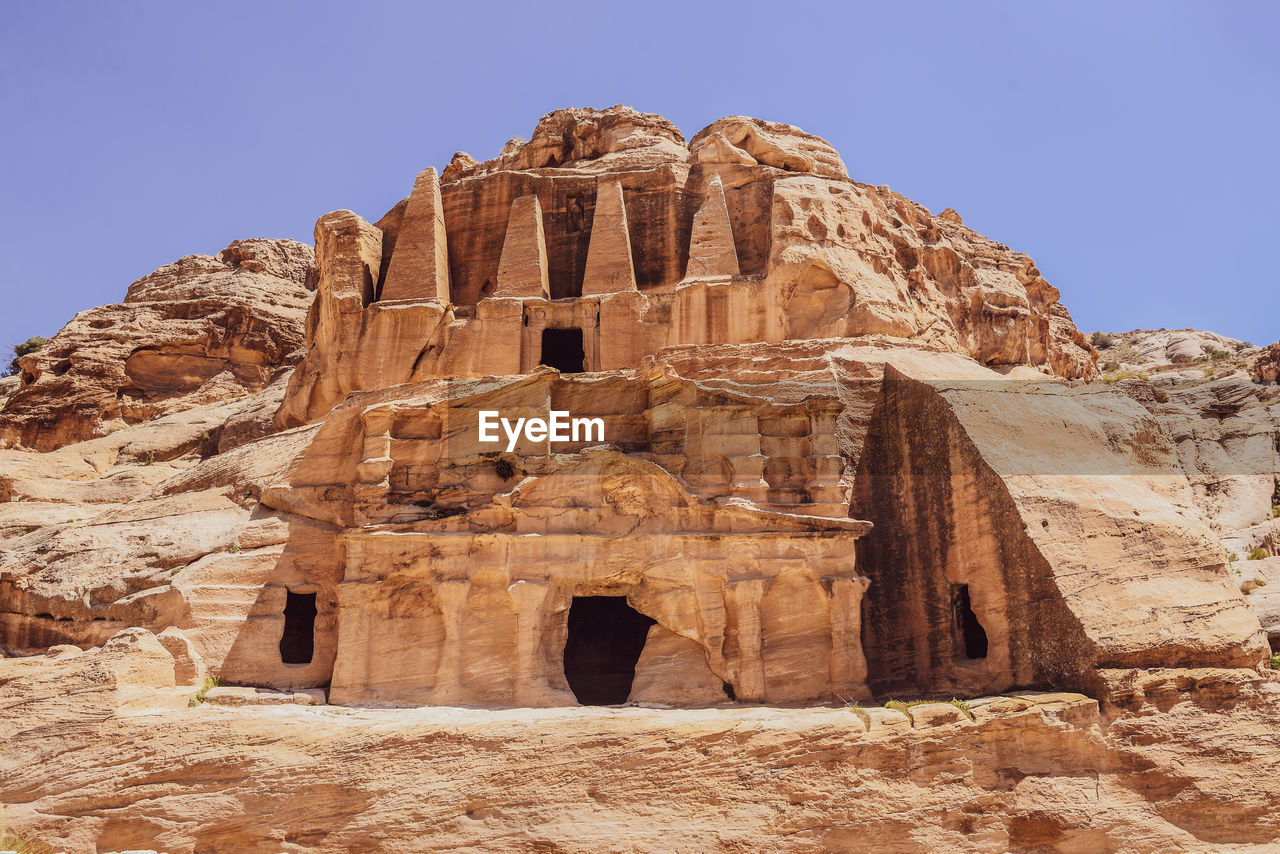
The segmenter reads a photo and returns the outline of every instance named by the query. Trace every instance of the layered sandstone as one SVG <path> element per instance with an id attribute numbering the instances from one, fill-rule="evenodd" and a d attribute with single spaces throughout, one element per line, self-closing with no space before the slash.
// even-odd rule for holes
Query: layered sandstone
<path id="1" fill-rule="evenodd" d="M 954 212 L 937 216 L 888 189 L 855 183 L 828 142 L 789 126 L 738 117 L 715 122 L 686 144 L 678 131 L 661 117 L 618 109 L 558 111 L 543 118 L 529 143 L 513 142 L 501 157 L 481 164 L 460 155 L 438 180 L 431 169 L 418 178 L 412 194 L 373 225 L 349 212 L 334 212 L 316 223 L 321 288 L 308 332 L 308 356 L 295 376 L 281 424 L 297 424 L 322 416 L 348 392 L 440 376 L 524 373 L 535 364 L 543 329 L 582 328 L 586 366 L 592 370 L 626 369 L 667 346 L 871 336 L 961 353 L 991 367 L 1033 366 L 1049 375 L 1093 377 L 1095 356 L 1030 258 L 965 228 Z M 530 270 L 531 284 L 511 284 L 519 268 Z M 521 342 L 519 347 L 492 347 L 494 340 Z M 525 224 L 535 205 L 541 216 L 535 225 Z"/>
<path id="2" fill-rule="evenodd" d="M 1279 777 L 1275 684 L 1210 669 L 1151 675 L 1126 687 L 1123 709 L 1077 695 L 1034 691 L 971 700 L 966 713 L 945 702 L 892 709 L 878 707 L 559 710 L 361 709 L 299 704 L 186 707 L 192 689 L 175 688 L 164 650 L 147 647 L 128 668 L 115 647 L 58 660 L 0 660 L 0 709 L 23 711 L 0 716 L 0 791 L 9 825 L 68 854 L 134 851 L 331 852 L 466 848 L 474 850 L 817 851 L 1179 851 L 1266 850 L 1280 832 L 1273 808 Z M 128 703 L 129 691 L 148 695 L 148 706 Z M 68 734 L 53 751 L 54 738 L 44 727 Z"/>
<path id="3" fill-rule="evenodd" d="M 203 404 L 225 401 L 260 391 L 269 384 L 302 342 L 305 313 L 311 301 L 312 249 L 296 241 L 237 240 L 215 257 L 191 254 L 131 284 L 122 303 L 81 311 L 39 351 L 22 359 L 21 386 L 9 396 L 0 412 L 0 443 L 46 451 Z"/>
<path id="4" fill-rule="evenodd" d="M 1142 404 L 1156 419 L 1177 450 L 1178 465 L 1187 478 L 1196 507 L 1227 554 L 1234 581 L 1256 611 L 1273 645 L 1280 645 L 1280 598 L 1271 584 L 1271 564 L 1280 552 L 1280 408 L 1273 365 L 1280 343 L 1261 348 L 1216 333 L 1193 330 L 1133 331 L 1106 335 L 1099 350 L 1107 381 Z"/>
<path id="5" fill-rule="evenodd" d="M 485 163 L 465 155 L 416 176 L 411 194 L 374 225 L 346 210 L 318 219 L 315 253 L 289 242 L 241 241 L 215 259 L 193 256 L 138 281 L 123 304 L 84 313 L 37 355 L 0 417 L 0 627 L 0 679 L 0 801 L 16 805 L 5 819 L 66 851 L 390 851 L 416 847 L 594 850 L 1203 850 L 1273 843 L 1278 712 L 1267 638 L 1280 639 L 1280 608 L 1269 593 L 1277 559 L 1230 560 L 1276 544 L 1265 490 L 1276 486 L 1274 430 L 1264 355 L 1244 346 L 1221 365 L 1217 339 L 1192 334 L 1130 341 L 1100 384 L 1098 358 L 1030 259 L 887 190 L 855 183 L 828 142 L 787 125 L 730 116 L 686 140 L 665 118 L 619 109 L 558 111 Z M 531 418 L 559 410 L 600 419 L 602 435 L 484 444 L 477 431 L 480 410 Z M 199 692 L 204 673 L 230 684 Z"/>

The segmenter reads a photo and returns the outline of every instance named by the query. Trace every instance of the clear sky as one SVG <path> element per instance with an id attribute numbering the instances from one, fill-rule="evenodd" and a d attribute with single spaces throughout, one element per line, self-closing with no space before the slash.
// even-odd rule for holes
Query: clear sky
<path id="1" fill-rule="evenodd" d="M 856 181 L 888 185 L 935 211 L 954 206 L 970 226 L 1034 257 L 1083 330 L 1200 327 L 1263 344 L 1280 338 L 1275 205 L 1279 199 L 1280 4 L 1272 2 L 934 2 L 732 3 L 481 2 L 27 3 L 8 0 L 0 17 L 0 238 L 5 308 L 0 314 L 0 345 L 54 332 L 77 310 L 121 299 L 129 282 L 187 253 L 214 253 L 241 236 L 292 237 L 309 242 L 317 216 L 344 207 L 374 220 L 409 191 L 420 168 L 445 165 L 456 149 L 486 160 L 512 136 L 528 137 L 541 114 L 560 107 L 624 104 L 670 117 L 688 137 L 723 115 L 746 114 L 795 124 L 834 143 Z"/>

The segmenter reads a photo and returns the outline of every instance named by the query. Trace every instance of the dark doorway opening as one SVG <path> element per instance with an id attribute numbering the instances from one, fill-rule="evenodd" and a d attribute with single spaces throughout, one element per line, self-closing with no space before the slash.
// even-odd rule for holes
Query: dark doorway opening
<path id="1" fill-rule="evenodd" d="M 954 624 L 962 642 L 965 658 L 972 659 L 986 658 L 988 649 L 988 637 L 971 606 L 968 584 L 952 585 L 952 604 L 954 616 Z"/>
<path id="2" fill-rule="evenodd" d="M 555 368 L 564 373 L 578 373 L 585 371 L 585 357 L 582 328 L 559 329 L 547 328 L 542 333 L 541 364 Z"/>
<path id="3" fill-rule="evenodd" d="M 630 608 L 624 596 L 585 596 L 574 597 L 568 614 L 568 635 L 564 651 L 564 672 L 569 685 L 580 704 L 587 705 L 613 705 L 625 703 L 630 693 L 636 664 L 646 641 L 649 628 L 657 621 Z"/>
<path id="4" fill-rule="evenodd" d="M 297 593 L 288 590 L 284 615 L 285 619 L 283 632 L 279 647 L 282 662 L 288 664 L 309 664 L 312 660 L 314 652 L 314 625 L 317 612 L 316 601 L 316 593 Z"/>

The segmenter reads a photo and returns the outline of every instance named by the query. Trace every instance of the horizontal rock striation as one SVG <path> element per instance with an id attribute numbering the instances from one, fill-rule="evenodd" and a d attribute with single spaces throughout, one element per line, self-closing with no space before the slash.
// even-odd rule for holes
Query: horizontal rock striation
<path id="1" fill-rule="evenodd" d="M 123 302 L 80 312 L 38 352 L 22 358 L 21 384 L 0 409 L 0 444 L 47 451 L 202 404 L 224 401 L 262 390 L 303 343 L 303 322 L 311 297 L 313 250 L 298 242 L 255 239 L 234 242 L 215 257 L 194 254 L 162 267 L 131 285 Z"/>

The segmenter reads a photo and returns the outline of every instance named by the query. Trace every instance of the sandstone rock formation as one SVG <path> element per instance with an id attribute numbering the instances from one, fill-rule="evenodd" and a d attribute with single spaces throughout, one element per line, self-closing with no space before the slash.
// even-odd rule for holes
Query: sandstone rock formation
<path id="1" fill-rule="evenodd" d="M 457 158 L 438 181 L 429 169 L 415 182 L 413 193 L 373 226 L 348 211 L 323 216 L 316 227 L 320 290 L 308 332 L 308 356 L 295 376 L 280 424 L 293 425 L 321 417 L 349 392 L 433 377 L 522 373 L 537 364 L 544 330 L 581 330 L 584 361 L 590 370 L 633 369 L 642 358 L 668 346 L 873 336 L 957 352 L 998 368 L 1029 364 L 1048 374 L 1085 378 L 1095 376 L 1094 356 L 1032 260 L 887 190 L 854 183 L 829 143 L 789 126 L 738 117 L 715 122 L 686 145 L 678 131 L 661 117 L 616 109 L 558 111 L 543 118 L 529 143 L 512 145 L 500 158 L 482 163 Z M 511 270 L 545 265 L 549 299 L 527 300 L 541 282 L 512 291 Z M 542 213 L 542 237 L 521 224 L 533 198 Z M 408 303 L 402 271 L 416 270 L 420 299 Z M 493 340 L 520 340 L 519 349 L 490 347 Z"/>
<path id="2" fill-rule="evenodd" d="M 66 851 L 395 851 L 418 846 L 534 850 L 1204 850 L 1275 842 L 1280 679 L 1266 664 L 1280 621 L 1271 591 L 1275 546 L 1276 432 L 1263 352 L 1206 334 L 1130 334 L 1095 353 L 1030 259 L 887 190 L 855 183 L 829 143 L 787 125 L 730 116 L 686 140 L 665 118 L 619 109 L 556 111 L 489 162 L 458 154 L 443 172 L 423 169 L 408 196 L 374 225 L 347 210 L 319 217 L 314 255 L 290 242 L 240 241 L 216 259 L 191 257 L 136 282 L 124 304 L 85 312 L 25 366 L 0 421 L 0 685 L 0 763 L 0 798 L 13 824 Z M 582 415 L 581 433 L 528 432 L 488 443 L 479 431 L 483 412 L 523 420 Z M 153 335 L 125 340 L 99 314 Z"/>
<path id="3" fill-rule="evenodd" d="M 1014 697 L 973 698 L 966 714 L 946 703 L 896 709 L 874 707 L 579 710 L 363 709 L 283 703 L 243 706 L 185 705 L 191 689 L 152 688 L 153 707 L 115 711 L 119 677 L 106 668 L 107 652 L 91 651 L 72 660 L 0 660 L 0 709 L 22 708 L 22 716 L 0 715 L 0 784 L 10 825 L 68 854 L 134 851 L 346 852 L 430 849 L 525 850 L 872 851 L 1184 851 L 1265 850 L 1280 832 L 1273 805 L 1279 794 L 1274 686 L 1259 677 L 1241 684 L 1230 672 L 1202 670 L 1150 675 L 1128 688 L 1126 713 L 1079 695 L 1026 691 Z M 56 752 L 45 726 L 71 732 Z"/>
<path id="4" fill-rule="evenodd" d="M 1254 606 L 1274 645 L 1280 649 L 1280 633 L 1273 589 L 1265 589 L 1272 576 L 1265 562 L 1280 552 L 1280 394 L 1271 366 L 1280 343 L 1261 348 L 1213 333 L 1194 330 L 1134 331 L 1107 335 L 1109 345 L 1098 350 L 1108 370 L 1104 377 L 1151 411 L 1177 450 L 1179 466 L 1186 475 L 1199 512 L 1227 553 L 1236 583 Z"/>
<path id="5" fill-rule="evenodd" d="M 303 320 L 312 296 L 308 289 L 313 254 L 311 248 L 293 241 L 247 240 L 233 242 L 216 257 L 193 255 L 162 267 L 131 285 L 122 303 L 81 311 L 41 350 L 22 359 L 21 386 L 9 396 L 0 413 L 0 444 L 47 451 L 202 404 L 224 401 L 263 390 L 302 342 Z"/>

